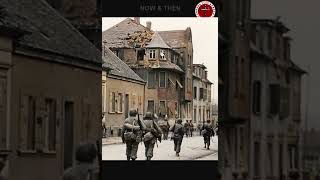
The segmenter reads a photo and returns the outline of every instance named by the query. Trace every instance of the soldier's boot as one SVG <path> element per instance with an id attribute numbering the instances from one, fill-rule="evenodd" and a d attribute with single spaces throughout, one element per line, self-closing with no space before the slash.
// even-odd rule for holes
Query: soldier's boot
<path id="1" fill-rule="evenodd" d="M 207 149 L 208 151 L 210 149 L 208 144 Z"/>
<path id="2" fill-rule="evenodd" d="M 176 156 L 179 157 L 179 153 L 177 152 L 176 151 Z"/>
<path id="3" fill-rule="evenodd" d="M 127 156 L 127 160 L 130 161 L 130 156 Z"/>
<path id="4" fill-rule="evenodd" d="M 206 147 L 206 142 L 204 147 L 205 149 Z"/>
<path id="5" fill-rule="evenodd" d="M 136 158 L 131 158 L 133 162 L 134 160 L 135 162 Z"/>
<path id="6" fill-rule="evenodd" d="M 147 160 L 150 161 L 151 159 L 151 157 L 147 157 L 146 161 Z"/>

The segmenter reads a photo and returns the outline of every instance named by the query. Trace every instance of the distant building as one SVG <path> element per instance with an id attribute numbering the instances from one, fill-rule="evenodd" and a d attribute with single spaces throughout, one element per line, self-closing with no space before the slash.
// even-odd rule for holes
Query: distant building
<path id="1" fill-rule="evenodd" d="M 103 65 L 102 78 L 102 111 L 105 124 L 107 128 L 107 136 L 120 136 L 119 131 L 124 124 L 124 120 L 128 117 L 130 109 L 138 109 L 140 114 L 144 114 L 145 111 L 144 106 L 145 90 L 145 86 L 146 82 L 142 79 L 126 64 L 120 59 L 110 50 L 108 48 L 104 48 L 103 53 L 105 61 Z"/>
<path id="2" fill-rule="evenodd" d="M 200 124 L 202 124 L 208 120 L 212 120 L 212 111 L 211 92 L 211 87 L 213 83 L 208 80 L 207 78 L 207 74 L 206 67 L 202 64 L 193 64 L 193 124 L 194 122 L 197 126 Z"/>
<path id="3" fill-rule="evenodd" d="M 250 140 L 249 151 L 251 155 L 249 163 L 250 164 L 249 177 L 252 179 L 259 176 L 259 179 L 302 179 L 302 148 L 303 142 L 301 108 L 301 77 L 305 72 L 292 62 L 290 54 L 290 38 L 286 35 L 289 30 L 284 24 L 279 21 L 267 19 L 255 19 L 251 21 L 252 34 L 251 43 L 251 76 L 250 80 L 251 92 L 251 104 L 250 133 Z"/>
<path id="4" fill-rule="evenodd" d="M 180 31 L 156 32 L 151 29 L 151 22 L 147 22 L 147 27 L 141 25 L 138 17 L 134 20 L 128 18 L 103 32 L 103 45 L 109 48 L 121 59 L 127 64 L 143 79 L 148 82 L 145 88 L 145 110 L 158 114 L 167 115 L 169 119 L 180 117 L 186 120 L 191 120 L 192 116 L 192 49 L 191 32 L 190 28 L 184 31 Z"/>
<path id="5" fill-rule="evenodd" d="M 223 180 L 238 179 L 247 179 L 249 172 L 249 153 L 248 149 L 249 141 L 248 142 L 250 123 L 250 67 L 250 8 L 251 0 L 234 1 L 232 0 L 218 0 L 216 5 L 219 10 L 219 56 L 218 60 L 219 78 L 219 137 L 219 167 Z"/>
<path id="6" fill-rule="evenodd" d="M 102 64 L 100 51 L 94 46 L 65 19 L 42 0 L 31 0 L 25 1 L 11 0 L 9 1 L 1 1 L 0 5 L 2 8 L 0 30 L 0 125 L 0 154 L 8 153 L 8 166 L 5 172 L 10 180 L 33 179 L 40 179 L 53 180 L 60 179 L 64 170 L 75 163 L 75 158 L 74 154 L 76 145 L 83 141 L 100 142 L 101 123 L 101 68 Z"/>

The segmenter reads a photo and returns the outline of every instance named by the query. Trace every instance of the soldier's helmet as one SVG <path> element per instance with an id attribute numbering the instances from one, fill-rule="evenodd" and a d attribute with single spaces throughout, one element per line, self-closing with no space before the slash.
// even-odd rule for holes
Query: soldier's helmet
<path id="1" fill-rule="evenodd" d="M 146 112 L 144 119 L 149 119 L 149 120 L 153 119 L 153 114 L 150 112 Z"/>
<path id="2" fill-rule="evenodd" d="M 131 109 L 129 112 L 129 116 L 136 116 L 137 114 L 137 110 L 135 109 Z"/>
<path id="3" fill-rule="evenodd" d="M 98 152 L 96 147 L 95 144 L 91 143 L 82 143 L 80 144 L 79 144 L 76 150 L 76 160 L 80 162 L 92 163 L 95 159 L 97 156 L 97 154 Z"/>
<path id="4" fill-rule="evenodd" d="M 177 123 L 181 124 L 182 123 L 182 119 L 177 119 Z"/>
<path id="5" fill-rule="evenodd" d="M 207 123 L 210 123 L 212 121 L 208 120 L 207 119 Z"/>

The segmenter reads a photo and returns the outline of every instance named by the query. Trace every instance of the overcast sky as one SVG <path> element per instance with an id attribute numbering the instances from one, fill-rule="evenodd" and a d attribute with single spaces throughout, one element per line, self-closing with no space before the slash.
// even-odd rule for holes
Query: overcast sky
<path id="1" fill-rule="evenodd" d="M 152 21 L 151 29 L 156 31 L 175 30 L 184 30 L 188 27 L 190 27 L 192 32 L 193 50 L 194 50 L 193 59 L 194 64 L 203 64 L 207 67 L 208 73 L 208 79 L 214 83 L 212 87 L 213 98 L 213 102 L 218 103 L 218 18 L 154 18 L 142 17 L 140 19 L 140 23 L 145 26 L 147 21 Z M 126 18 L 108 18 L 102 18 L 102 30 L 104 31 L 125 19 Z"/>
<path id="2" fill-rule="evenodd" d="M 289 34 L 293 39 L 291 53 L 292 60 L 309 72 L 309 75 L 305 75 L 302 87 L 303 102 L 302 107 L 304 120 L 306 119 L 309 121 L 303 121 L 308 128 L 313 128 L 320 129 L 320 110 L 318 109 L 320 106 L 320 71 L 319 69 L 320 65 L 319 61 L 320 24 L 319 17 L 320 13 L 319 8 L 320 4 L 320 0 L 307 0 L 303 1 L 299 0 L 269 0 L 267 1 L 252 1 L 252 17 L 257 18 L 276 18 L 276 16 L 281 16 L 280 20 L 284 22 L 291 30 Z"/>

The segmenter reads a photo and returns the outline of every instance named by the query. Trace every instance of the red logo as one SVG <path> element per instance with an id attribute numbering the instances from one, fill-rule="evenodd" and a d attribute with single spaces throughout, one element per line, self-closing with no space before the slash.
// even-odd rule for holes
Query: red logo
<path id="1" fill-rule="evenodd" d="M 197 17 L 214 17 L 216 10 L 215 12 L 215 8 L 214 6 L 211 2 L 207 1 L 200 1 L 202 2 L 198 3 L 195 9 L 195 13 Z"/>

